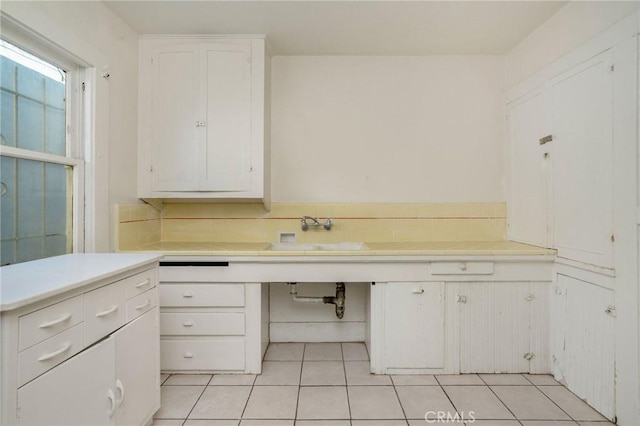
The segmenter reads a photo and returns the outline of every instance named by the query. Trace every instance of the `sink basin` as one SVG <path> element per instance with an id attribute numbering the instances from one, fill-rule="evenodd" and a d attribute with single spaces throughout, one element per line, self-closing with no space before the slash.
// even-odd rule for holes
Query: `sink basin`
<path id="1" fill-rule="evenodd" d="M 267 250 L 280 251 L 354 251 L 367 250 L 368 248 L 364 243 L 356 242 L 348 242 L 344 243 L 322 244 L 285 243 L 273 243 Z"/>

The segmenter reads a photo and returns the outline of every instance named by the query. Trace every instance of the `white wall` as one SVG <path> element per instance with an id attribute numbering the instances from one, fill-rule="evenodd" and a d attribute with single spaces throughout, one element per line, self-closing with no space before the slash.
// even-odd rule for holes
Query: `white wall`
<path id="1" fill-rule="evenodd" d="M 506 56 L 505 76 L 507 89 L 511 87 L 550 64 L 557 59 L 596 36 L 640 7 L 640 2 L 634 1 L 572 1 L 540 26 L 510 52 Z"/>
<path id="2" fill-rule="evenodd" d="M 88 245 L 87 250 L 109 251 L 114 248 L 113 215 L 115 203 L 136 200 L 137 134 L 137 34 L 100 2 L 2 2 L 2 11 L 8 15 L 97 70 L 95 108 L 95 151 L 87 154 L 88 165 L 95 169 L 96 189 L 87 189 L 95 199 L 95 236 L 93 244 Z M 108 67 L 110 77 L 107 81 L 100 76 L 104 67 Z"/>
<path id="3" fill-rule="evenodd" d="M 355 56 L 279 56 L 272 59 L 272 197 L 274 202 L 500 202 L 506 200 L 503 185 L 503 81 L 504 59 L 500 56 L 359 57 Z"/>

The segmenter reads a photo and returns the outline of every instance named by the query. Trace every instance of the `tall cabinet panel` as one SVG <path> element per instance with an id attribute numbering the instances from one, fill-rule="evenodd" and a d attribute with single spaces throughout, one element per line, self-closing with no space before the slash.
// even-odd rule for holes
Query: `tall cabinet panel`
<path id="1" fill-rule="evenodd" d="M 249 191 L 251 125 L 250 121 L 251 109 L 251 46 L 240 45 L 207 44 L 202 47 L 204 63 L 202 65 L 202 72 L 205 76 L 206 87 L 202 89 L 206 97 L 206 172 L 200 189 L 223 191 Z"/>
<path id="2" fill-rule="evenodd" d="M 522 242 L 543 246 L 548 246 L 547 211 L 547 185 L 551 159 L 549 151 L 550 144 L 540 144 L 539 140 L 549 132 L 546 96 L 543 88 L 539 88 L 508 104 L 508 126 L 510 142 L 510 194 L 508 231 L 510 239 Z"/>
<path id="3" fill-rule="evenodd" d="M 613 152 L 612 103 L 612 65 L 611 52 L 607 51 L 569 70 L 552 80 L 550 90 L 554 147 L 553 191 L 554 243 L 559 251 L 559 256 L 607 267 L 612 267 L 612 158 Z"/>
<path id="4" fill-rule="evenodd" d="M 153 100 L 151 106 L 153 117 L 151 126 L 153 137 L 150 171 L 153 177 L 152 186 L 153 191 L 182 191 L 197 188 L 202 161 L 201 143 L 202 129 L 197 125 L 196 120 L 204 120 L 199 106 L 198 79 L 199 46 L 195 44 L 157 46 L 152 59 L 153 67 Z"/>

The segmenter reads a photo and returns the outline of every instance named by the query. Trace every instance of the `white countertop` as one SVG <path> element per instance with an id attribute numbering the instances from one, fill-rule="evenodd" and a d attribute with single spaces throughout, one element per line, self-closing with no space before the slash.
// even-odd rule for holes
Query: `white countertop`
<path id="1" fill-rule="evenodd" d="M 0 268 L 0 312 L 11 310 L 45 299 L 119 273 L 123 272 L 158 261 L 164 256 L 159 254 L 139 253 L 114 253 L 82 254 L 78 253 L 58 256 L 6 266 Z"/>

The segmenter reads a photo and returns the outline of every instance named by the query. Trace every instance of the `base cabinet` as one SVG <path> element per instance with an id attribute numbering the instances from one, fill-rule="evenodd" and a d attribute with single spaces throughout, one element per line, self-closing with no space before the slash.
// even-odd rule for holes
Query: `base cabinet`
<path id="1" fill-rule="evenodd" d="M 385 363 L 388 369 L 439 369 L 444 367 L 444 283 L 393 283 L 381 284 L 384 288 L 384 353 Z"/>
<path id="2" fill-rule="evenodd" d="M 100 342 L 34 380 L 18 390 L 18 413 L 20 425 L 58 425 L 62 426 L 111 425 L 140 425 L 147 421 L 159 407 L 159 372 L 157 344 L 156 308 L 143 315 L 108 338 Z"/>

